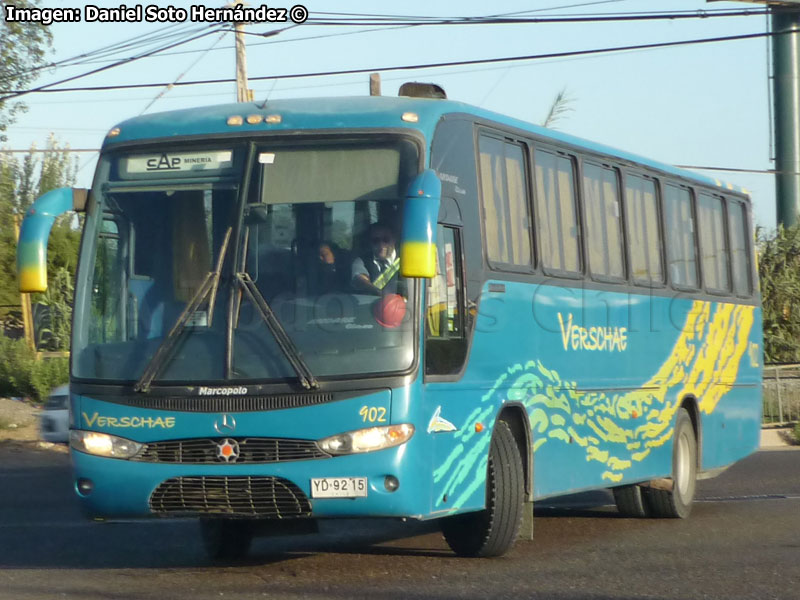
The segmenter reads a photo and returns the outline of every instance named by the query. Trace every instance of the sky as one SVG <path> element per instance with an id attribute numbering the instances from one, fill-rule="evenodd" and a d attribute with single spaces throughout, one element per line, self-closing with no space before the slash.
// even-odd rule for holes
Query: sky
<path id="1" fill-rule="evenodd" d="M 765 170 L 772 168 L 768 50 L 767 38 L 571 57 L 440 68 L 381 72 L 383 95 L 395 95 L 404 81 L 434 82 L 445 88 L 448 97 L 531 122 L 541 123 L 558 92 L 566 89 L 569 110 L 555 126 L 561 131 L 671 164 Z M 656 21 L 448 25 L 404 27 L 293 25 L 289 23 L 260 23 L 246 26 L 248 76 L 255 77 L 360 69 L 379 71 L 386 67 L 542 54 L 766 32 L 767 16 L 754 16 Z M 50 133 L 73 149 L 99 149 L 106 132 L 117 123 L 136 115 L 236 101 L 234 83 L 180 87 L 28 94 L 21 98 L 29 108 L 7 132 L 6 149 L 26 149 L 33 143 L 43 147 Z M 760 9 L 756 3 L 695 0 L 496 0 L 492 2 L 413 0 L 396 3 L 348 0 L 327 1 L 307 0 L 303 4 L 313 19 L 334 13 L 453 18 L 508 14 L 527 17 L 544 17 L 669 12 Z M 123 64 L 54 88 L 222 79 L 235 77 L 234 34 L 216 32 L 155 55 Z M 157 33 L 167 36 L 161 45 L 210 31 L 209 23 L 82 22 L 53 24 L 53 63 L 125 41 L 140 41 Z M 368 95 L 368 73 L 250 82 L 256 100 L 303 97 Z M 775 224 L 775 191 L 773 175 L 736 172 L 700 171 L 746 188 L 752 196 L 756 223 L 771 229 Z M 112 63 L 86 62 L 45 71 L 33 87 L 76 76 Z M 97 159 L 96 152 L 79 153 L 78 186 L 89 186 Z M 222 7 L 224 1 L 151 1 L 142 5 Z M 40 7 L 83 9 L 86 4 L 64 0 L 42 0 Z M 144 49 L 129 47 L 109 58 L 131 58 Z M 119 7 L 122 2 L 97 0 L 96 7 Z M 268 7 L 290 9 L 294 3 L 269 2 Z M 249 7 L 262 6 L 255 0 L 249 0 Z M 282 31 L 265 38 L 260 33 Z"/>

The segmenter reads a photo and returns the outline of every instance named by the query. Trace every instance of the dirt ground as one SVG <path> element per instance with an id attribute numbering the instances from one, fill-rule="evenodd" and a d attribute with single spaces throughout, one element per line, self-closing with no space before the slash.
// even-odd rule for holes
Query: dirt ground
<path id="1" fill-rule="evenodd" d="M 38 429 L 40 408 L 28 402 L 7 398 L 0 398 L 0 460 L 22 452 L 52 452 L 67 453 L 67 446 L 63 444 L 54 444 L 40 440 Z"/>

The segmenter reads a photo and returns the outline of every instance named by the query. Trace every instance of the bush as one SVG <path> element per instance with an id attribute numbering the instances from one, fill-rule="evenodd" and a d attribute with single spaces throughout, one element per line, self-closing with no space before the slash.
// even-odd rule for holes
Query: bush
<path id="1" fill-rule="evenodd" d="M 67 358 L 50 358 L 37 360 L 35 354 L 23 340 L 13 340 L 0 336 L 0 396 L 27 396 L 40 403 L 44 401 L 52 388 L 68 382 L 69 376 L 69 362 Z"/>
<path id="2" fill-rule="evenodd" d="M 35 354 L 23 340 L 12 340 L 0 335 L 0 396 L 29 396 L 32 392 L 30 377 L 36 359 Z"/>
<path id="3" fill-rule="evenodd" d="M 44 402 L 52 389 L 69 381 L 69 358 L 58 357 L 43 359 L 34 362 L 32 370 L 30 374 L 30 385 L 32 389 L 34 399 L 39 402 Z"/>
<path id="4" fill-rule="evenodd" d="M 794 435 L 798 444 L 800 444 L 800 422 L 797 422 L 794 428 Z"/>

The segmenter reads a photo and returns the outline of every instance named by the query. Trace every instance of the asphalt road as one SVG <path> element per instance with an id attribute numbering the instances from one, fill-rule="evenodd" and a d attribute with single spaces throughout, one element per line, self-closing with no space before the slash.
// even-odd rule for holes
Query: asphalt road
<path id="1" fill-rule="evenodd" d="M 385 521 L 342 521 L 323 524 L 320 534 L 298 537 L 261 538 L 255 542 L 251 558 L 240 564 L 214 564 L 204 556 L 195 522 L 168 520 L 98 524 L 82 520 L 71 494 L 68 458 L 65 454 L 17 452 L 0 460 L 0 598 L 18 600 L 54 598 L 109 599 L 303 598 L 396 600 L 419 597 L 435 598 L 674 599 L 800 598 L 800 450 L 758 452 L 716 479 L 701 482 L 693 514 L 687 521 L 620 519 L 605 492 L 576 496 L 537 505 L 534 542 L 519 543 L 507 557 L 489 560 L 454 558 L 439 534 L 430 524 L 407 524 Z"/>

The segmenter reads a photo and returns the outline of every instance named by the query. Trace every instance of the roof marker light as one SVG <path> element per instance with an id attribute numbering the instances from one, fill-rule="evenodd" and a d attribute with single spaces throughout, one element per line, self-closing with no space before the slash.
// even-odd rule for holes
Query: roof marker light
<path id="1" fill-rule="evenodd" d="M 267 115 L 264 120 L 267 124 L 278 124 L 282 122 L 282 116 L 278 114 L 274 114 L 270 115 Z"/>
<path id="2" fill-rule="evenodd" d="M 418 114 L 411 112 L 405 112 L 407 113 L 403 113 L 401 119 L 406 122 L 415 123 L 419 122 L 419 118 Z"/>
<path id="3" fill-rule="evenodd" d="M 119 127 L 114 127 L 108 132 L 107 137 L 116 137 L 120 135 L 121 131 Z"/>
<path id="4" fill-rule="evenodd" d="M 252 115 L 248 115 L 246 119 L 247 123 L 252 125 L 259 124 L 263 121 L 263 116 L 258 114 L 250 114 Z"/>
<path id="5" fill-rule="evenodd" d="M 227 120 L 227 125 L 232 126 L 241 126 L 243 123 L 243 117 L 239 115 L 235 115 L 233 116 L 229 116 Z"/>

